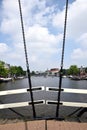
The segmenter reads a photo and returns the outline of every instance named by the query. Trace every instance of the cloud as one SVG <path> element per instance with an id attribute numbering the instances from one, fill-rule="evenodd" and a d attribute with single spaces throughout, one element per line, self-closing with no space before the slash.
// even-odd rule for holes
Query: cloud
<path id="1" fill-rule="evenodd" d="M 78 44 L 79 48 L 74 49 L 71 55 L 72 60 L 75 60 L 76 62 L 76 60 L 82 64 L 85 63 L 86 65 L 87 57 L 87 33 L 82 34 L 84 35 L 80 35 L 82 36 L 77 39 L 77 46 Z"/>
<path id="2" fill-rule="evenodd" d="M 74 49 L 72 55 L 72 59 L 79 60 L 80 58 L 80 60 L 84 58 L 85 58 L 85 57 L 87 54 L 87 53 L 82 50 L 81 48 L 76 48 L 78 49 Z"/>
<path id="3" fill-rule="evenodd" d="M 27 40 L 28 45 L 27 43 L 28 48 L 29 56 L 31 60 L 35 65 L 38 64 L 38 66 L 43 66 L 43 65 L 48 63 L 50 62 L 48 61 L 52 62 L 52 56 L 60 53 L 60 43 L 62 39 L 62 34 L 56 35 L 50 34 L 49 30 L 45 27 L 41 27 L 40 25 L 35 25 L 31 27 L 30 27 L 28 31 L 27 32 L 26 38 Z M 31 59 L 34 57 L 34 60 Z M 51 64 L 48 64 L 48 65 L 49 66 Z M 38 62 L 39 61 L 41 62 Z"/>
<path id="4" fill-rule="evenodd" d="M 77 39 L 77 43 L 78 43 L 82 46 L 80 47 L 87 49 L 87 33 L 82 34 L 84 35 L 80 35 L 82 36 Z"/>
<path id="5" fill-rule="evenodd" d="M 16 48 L 13 46 L 13 48 L 10 47 L 9 45 L 7 45 L 6 43 L 0 43 L 0 60 L 6 61 L 5 62 L 9 63 L 10 62 L 11 64 L 15 64 L 15 59 L 17 61 L 21 60 L 21 58 L 23 57 L 23 54 L 22 53 L 20 53 L 20 51 L 17 51 L 18 50 L 18 48 Z M 20 65 L 20 62 L 19 62 Z M 21 55 L 22 54 L 22 55 Z"/>
<path id="6" fill-rule="evenodd" d="M 29 63 L 31 67 L 32 68 L 37 69 L 42 68 L 40 69 L 47 68 L 47 66 L 53 67 L 52 66 L 52 65 L 55 67 L 60 65 L 59 61 L 57 64 L 57 60 L 60 61 L 61 50 L 63 33 L 64 19 L 65 9 L 65 5 L 60 11 L 58 4 L 56 3 L 54 4 L 51 0 L 52 4 L 47 4 L 47 0 L 39 1 L 41 0 L 21 0 L 23 16 L 25 31 L 26 40 L 28 56 L 29 58 Z M 3 0 L 2 5 L 2 14 L 0 24 L 0 34 L 4 36 L 3 41 L 1 38 L 1 43 L 0 43 L 2 50 L 0 54 L 2 54 L 4 59 L 9 63 L 14 64 L 25 66 L 25 57 L 23 44 L 21 28 L 18 1 L 7 0 Z M 86 55 L 86 51 L 87 45 L 86 41 L 87 37 L 86 29 L 87 27 L 86 20 L 87 16 L 86 12 L 87 8 L 87 1 L 85 0 L 77 0 L 69 4 L 68 14 L 67 29 L 67 39 L 72 40 L 73 38 L 73 42 L 71 46 L 70 51 L 66 51 L 69 58 L 66 58 L 73 61 L 79 61 L 85 62 L 81 59 L 85 59 Z M 69 42 L 66 44 L 69 45 Z M 46 6 L 49 5 L 51 6 Z"/>
<path id="7" fill-rule="evenodd" d="M 16 19 L 3 19 L 3 21 L 1 25 L 1 32 L 3 33 L 12 35 L 17 33 L 18 20 Z"/>
<path id="8" fill-rule="evenodd" d="M 0 55 L 7 52 L 9 48 L 8 47 L 5 43 L 0 43 Z"/>
<path id="9" fill-rule="evenodd" d="M 47 28 L 45 27 L 43 27 L 39 25 L 35 25 L 31 27 L 27 30 L 26 37 L 27 41 L 30 41 L 30 44 L 33 48 L 33 46 L 38 48 L 38 47 L 42 48 L 46 48 L 49 47 L 47 48 L 51 47 L 56 46 L 54 45 L 59 44 L 62 39 L 62 34 L 57 35 L 51 34 Z"/>
<path id="10" fill-rule="evenodd" d="M 74 2 L 70 4 L 69 2 L 69 6 L 68 8 L 67 25 L 67 35 L 66 40 L 69 41 L 67 40 L 71 41 L 66 43 L 68 44 L 66 45 L 70 46 L 66 48 L 71 50 L 70 51 L 71 54 L 68 54 L 69 60 L 71 59 L 70 65 L 71 64 L 76 64 L 82 66 L 80 65 L 85 64 L 86 66 L 87 62 L 86 64 L 87 58 L 86 59 L 87 55 L 87 28 L 86 30 L 87 26 L 87 12 L 86 14 L 87 6 L 87 0 L 75 0 Z M 54 16 L 53 22 L 53 26 L 57 28 L 59 30 L 61 29 L 63 31 L 64 20 L 65 8 L 62 10 L 57 12 Z M 71 45 L 69 44 L 72 43 Z M 66 62 L 65 64 L 67 64 Z"/>
<path id="11" fill-rule="evenodd" d="M 25 28 L 28 26 L 35 25 L 33 24 L 38 24 L 42 26 L 46 26 L 51 23 L 51 19 L 52 20 L 55 9 L 55 5 L 47 7 L 46 4 L 46 0 L 41 1 L 39 0 L 35 0 L 31 1 L 33 0 L 28 1 L 26 0 L 22 0 L 21 3 L 22 10 L 23 14 L 23 17 Z M 19 31 L 21 27 L 20 26 L 20 21 L 19 6 L 17 1 L 5 0 L 3 0 L 3 5 L 2 3 L 3 8 L 2 15 L 3 15 L 3 19 L 2 20 L 0 29 L 2 33 L 6 33 L 12 35 L 17 33 L 17 29 Z"/>
<path id="12" fill-rule="evenodd" d="M 85 0 L 77 0 L 75 1 L 71 4 L 69 4 L 68 11 L 67 26 L 67 32 L 70 38 L 71 37 L 75 37 L 75 38 L 80 36 L 81 35 L 86 32 L 87 24 L 86 25 L 87 17 L 87 12 L 86 14 L 87 6 L 87 1 Z M 61 11 L 57 13 L 54 17 L 53 21 L 53 25 L 57 27 L 58 28 L 62 28 L 64 24 L 64 19 L 65 15 L 64 17 L 65 7 L 64 10 Z"/>
<path id="13" fill-rule="evenodd" d="M 87 17 L 87 12 L 86 14 L 87 6 L 87 1 L 85 0 L 81 1 L 83 0 L 76 0 L 71 6 L 70 4 L 68 19 L 68 30 L 71 36 L 76 38 L 77 37 L 81 36 L 82 34 L 86 32 L 87 24 L 86 25 Z"/>
<path id="14" fill-rule="evenodd" d="M 83 66 L 87 66 L 87 50 L 86 49 L 78 48 L 76 49 L 74 49 L 71 55 L 71 60 L 72 58 L 71 62 L 72 60 L 72 64 L 75 64 L 79 66 L 79 67 Z"/>
<path id="15" fill-rule="evenodd" d="M 54 26 L 60 29 L 61 28 L 63 28 L 64 22 L 64 18 L 65 10 L 61 11 L 58 11 L 58 13 L 54 15 L 53 22 L 53 26 Z"/>
<path id="16" fill-rule="evenodd" d="M 46 1 L 44 0 L 43 2 L 38 0 L 34 2 L 30 1 L 30 4 L 29 1 L 25 1 L 27 2 L 22 1 L 23 14 L 25 31 L 26 40 L 28 56 L 29 58 L 29 62 L 31 66 L 31 67 L 35 68 L 34 66 L 35 64 L 36 68 L 41 68 L 45 67 L 44 65 L 50 66 L 49 65 L 48 59 L 49 60 L 51 64 L 52 60 L 51 57 L 57 53 L 57 55 L 60 51 L 60 43 L 62 39 L 62 34 L 55 35 L 51 33 L 50 32 L 46 26 L 42 26 L 48 24 L 50 19 L 51 19 L 51 14 L 53 13 L 54 7 L 46 7 Z M 22 65 L 24 67 L 26 63 L 25 62 L 25 57 L 22 36 L 20 22 L 19 14 L 18 9 L 15 15 L 15 8 L 17 8 L 18 7 L 17 3 L 13 2 L 13 4 L 11 0 L 8 0 L 8 2 L 5 0 L 3 2 L 3 12 L 4 16 L 1 23 L 1 31 L 2 33 L 10 35 L 11 41 L 13 41 L 8 44 L 8 51 L 6 56 L 7 57 L 3 56 L 6 61 L 11 63 L 12 64 Z M 14 6 L 10 7 L 10 5 L 11 4 Z M 37 9 L 37 11 L 35 10 L 33 9 Z M 30 20 L 31 18 L 32 20 L 32 21 Z M 39 16 L 39 20 L 38 18 Z M 10 48 L 10 52 L 9 50 Z M 16 7 L 15 6 L 16 4 Z"/>

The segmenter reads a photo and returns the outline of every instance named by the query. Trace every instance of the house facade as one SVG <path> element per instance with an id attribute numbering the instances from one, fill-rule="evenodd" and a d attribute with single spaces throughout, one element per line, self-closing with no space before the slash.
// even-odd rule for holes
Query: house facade
<path id="1" fill-rule="evenodd" d="M 5 69 L 10 69 L 10 64 L 5 63 L 4 66 Z"/>
<path id="2" fill-rule="evenodd" d="M 47 75 L 52 76 L 58 76 L 59 74 L 59 69 L 57 68 L 51 68 L 51 69 L 46 71 Z"/>

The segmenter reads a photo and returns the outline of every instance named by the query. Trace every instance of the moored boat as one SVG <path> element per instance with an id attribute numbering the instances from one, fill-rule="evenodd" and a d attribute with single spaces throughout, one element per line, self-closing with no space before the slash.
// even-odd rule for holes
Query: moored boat
<path id="1" fill-rule="evenodd" d="M 18 77 L 16 78 L 18 79 L 24 79 L 24 76 L 20 76 Z"/>
<path id="2" fill-rule="evenodd" d="M 12 78 L 0 78 L 0 83 L 4 82 L 8 82 L 12 80 Z"/>
<path id="3" fill-rule="evenodd" d="M 69 79 L 76 80 L 87 80 L 87 76 L 73 76 Z"/>
<path id="4" fill-rule="evenodd" d="M 73 76 L 69 79 L 76 80 L 80 80 L 82 79 L 78 76 Z"/>

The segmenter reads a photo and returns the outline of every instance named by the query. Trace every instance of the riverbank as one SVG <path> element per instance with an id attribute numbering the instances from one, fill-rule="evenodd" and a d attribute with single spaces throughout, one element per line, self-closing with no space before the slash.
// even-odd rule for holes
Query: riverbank
<path id="1" fill-rule="evenodd" d="M 74 130 L 72 129 L 79 130 L 87 130 L 87 123 L 83 123 L 71 122 L 60 121 L 52 120 L 36 120 L 34 121 L 30 121 L 18 122 L 6 124 L 0 125 L 0 130 L 54 130 L 52 129 L 57 130 L 59 129 L 60 130 Z"/>
<path id="2" fill-rule="evenodd" d="M 26 77 L 22 76 L 17 77 L 13 78 L 14 77 L 4 78 L 0 77 L 0 83 L 3 83 L 16 80 L 24 79 Z"/>

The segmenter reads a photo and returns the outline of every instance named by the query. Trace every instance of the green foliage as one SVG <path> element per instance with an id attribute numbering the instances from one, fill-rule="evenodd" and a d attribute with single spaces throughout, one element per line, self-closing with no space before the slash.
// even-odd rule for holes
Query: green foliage
<path id="1" fill-rule="evenodd" d="M 63 75 L 67 75 L 67 70 L 65 69 L 63 69 Z"/>
<path id="2" fill-rule="evenodd" d="M 7 69 L 4 67 L 5 63 L 6 62 L 0 61 L 0 77 L 8 77 L 10 75 L 11 76 L 15 76 L 13 75 L 17 76 L 21 76 L 26 74 L 26 71 L 23 71 L 22 67 L 20 66 L 12 66 L 8 69 Z"/>
<path id="3" fill-rule="evenodd" d="M 87 68 L 86 66 L 85 71 L 87 74 Z"/>
<path id="4" fill-rule="evenodd" d="M 16 76 L 20 76 L 25 74 L 21 66 L 16 67 L 18 66 L 11 66 L 10 69 L 10 73 L 13 77 L 15 75 Z"/>
<path id="5" fill-rule="evenodd" d="M 0 76 L 3 77 L 7 77 L 8 76 L 8 72 L 5 68 L 0 66 Z"/>
<path id="6" fill-rule="evenodd" d="M 3 77 L 7 77 L 8 75 L 8 70 L 4 68 L 4 66 L 5 62 L 1 61 L 0 62 L 0 76 Z"/>
<path id="7" fill-rule="evenodd" d="M 0 61 L 0 66 L 1 68 L 5 66 L 3 65 L 6 64 L 2 61 Z"/>
<path id="8" fill-rule="evenodd" d="M 71 65 L 69 69 L 68 70 L 68 74 L 71 75 L 78 75 L 79 74 L 79 70 L 77 66 L 78 65 Z"/>
<path id="9" fill-rule="evenodd" d="M 12 76 L 21 76 L 26 75 L 26 71 L 23 70 L 21 66 L 11 66 L 9 67 L 11 68 L 7 69 L 4 67 L 5 63 L 6 62 L 0 61 L 0 77 L 8 77 L 9 75 Z M 63 69 L 63 75 L 77 75 L 81 72 L 80 71 L 77 66 L 78 65 L 71 65 L 69 69 Z M 35 75 L 35 72 L 33 71 L 32 70 L 31 75 Z M 87 68 L 86 66 L 85 71 L 87 74 Z"/>
<path id="10" fill-rule="evenodd" d="M 33 71 L 32 70 L 31 75 L 35 75 L 35 71 Z"/>

